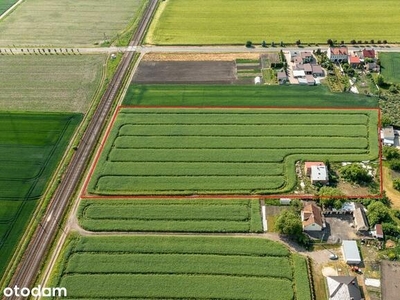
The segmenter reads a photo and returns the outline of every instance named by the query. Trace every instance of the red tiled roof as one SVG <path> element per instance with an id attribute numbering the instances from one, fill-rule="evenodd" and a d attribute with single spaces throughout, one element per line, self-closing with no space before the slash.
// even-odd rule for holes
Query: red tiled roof
<path id="1" fill-rule="evenodd" d="M 332 47 L 331 49 L 330 47 L 331 54 L 336 55 L 348 55 L 348 51 L 347 47 Z"/>
<path id="2" fill-rule="evenodd" d="M 363 53 L 364 58 L 375 58 L 375 50 L 373 49 L 365 49 L 364 48 Z"/>
<path id="3" fill-rule="evenodd" d="M 359 64 L 360 62 L 360 58 L 355 56 L 350 56 L 349 59 L 350 63 L 355 64 Z"/>
<path id="4" fill-rule="evenodd" d="M 375 227 L 376 235 L 383 236 L 383 232 L 382 225 L 380 224 L 376 224 Z"/>
<path id="5" fill-rule="evenodd" d="M 306 205 L 303 210 L 304 221 L 303 222 L 303 226 L 307 226 L 311 224 L 315 223 L 323 227 L 323 224 L 321 211 L 319 207 L 311 203 L 310 203 Z"/>

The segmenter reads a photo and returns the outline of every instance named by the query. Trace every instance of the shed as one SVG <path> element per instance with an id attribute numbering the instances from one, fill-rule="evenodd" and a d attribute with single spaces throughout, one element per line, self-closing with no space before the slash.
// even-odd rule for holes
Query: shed
<path id="1" fill-rule="evenodd" d="M 353 265 L 357 265 L 361 263 L 361 259 L 356 241 L 350 240 L 343 240 L 342 243 L 342 250 L 344 261 L 348 264 Z"/>
<path id="2" fill-rule="evenodd" d="M 376 224 L 374 228 L 374 234 L 373 234 L 376 238 L 380 238 L 383 239 L 384 237 L 383 228 L 382 230 L 382 225 L 380 224 Z"/>
<path id="3" fill-rule="evenodd" d="M 356 226 L 357 231 L 365 231 L 369 230 L 369 226 L 367 218 L 365 212 L 364 206 L 358 203 L 355 204 L 355 209 L 353 213 L 354 222 L 355 228 Z"/>
<path id="4" fill-rule="evenodd" d="M 280 198 L 280 204 L 283 205 L 290 205 L 291 201 L 291 199 L 289 198 Z"/>
<path id="5" fill-rule="evenodd" d="M 261 78 L 262 77 L 258 76 L 256 78 L 255 76 L 254 83 L 254 84 L 259 85 L 257 84 L 261 84 Z"/>
<path id="6" fill-rule="evenodd" d="M 388 126 L 388 127 L 383 128 L 381 132 L 381 139 L 383 140 L 383 144 L 386 145 L 393 146 L 394 144 L 394 140 L 395 136 L 394 134 L 394 130 L 392 126 Z"/>

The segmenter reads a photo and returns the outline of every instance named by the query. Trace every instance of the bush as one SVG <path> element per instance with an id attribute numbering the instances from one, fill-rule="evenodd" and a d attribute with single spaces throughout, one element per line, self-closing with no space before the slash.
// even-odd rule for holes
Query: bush
<path id="1" fill-rule="evenodd" d="M 387 160 L 398 159 L 400 158 L 400 153 L 396 148 L 388 146 L 384 146 L 383 149 L 383 154 Z"/>
<path id="2" fill-rule="evenodd" d="M 252 42 L 251 41 L 247 41 L 246 44 L 246 45 L 247 48 L 251 48 L 252 46 Z"/>
<path id="3" fill-rule="evenodd" d="M 395 171 L 400 171 L 400 159 L 393 159 L 395 160 L 391 160 L 389 163 L 390 168 Z"/>
<path id="4" fill-rule="evenodd" d="M 343 178 L 348 181 L 361 184 L 366 183 L 368 183 L 372 181 L 372 177 L 368 174 L 368 171 L 359 164 L 351 164 L 341 168 L 340 171 Z"/>
<path id="5" fill-rule="evenodd" d="M 385 206 L 382 202 L 378 201 L 371 203 L 368 207 L 367 217 L 371 226 L 384 222 L 388 222 L 388 223 L 392 222 L 392 220 L 389 213 L 389 208 Z"/>
<path id="6" fill-rule="evenodd" d="M 397 190 L 398 191 L 400 191 L 400 179 L 398 178 L 396 179 L 394 179 L 393 182 L 393 188 Z"/>

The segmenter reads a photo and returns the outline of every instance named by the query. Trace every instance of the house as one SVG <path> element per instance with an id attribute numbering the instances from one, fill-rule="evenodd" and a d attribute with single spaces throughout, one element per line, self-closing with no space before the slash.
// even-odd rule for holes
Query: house
<path id="1" fill-rule="evenodd" d="M 350 240 L 343 240 L 342 243 L 342 252 L 344 260 L 347 264 L 353 265 L 357 265 L 361 263 L 361 259 L 357 245 L 356 241 Z"/>
<path id="2" fill-rule="evenodd" d="M 278 71 L 277 74 L 277 79 L 279 84 L 284 84 L 288 81 L 288 77 L 285 71 Z"/>
<path id="3" fill-rule="evenodd" d="M 321 231 L 325 226 L 322 215 L 321 210 L 319 207 L 312 203 L 310 203 L 306 205 L 305 206 L 301 212 L 301 217 L 303 229 L 305 231 Z"/>
<path id="4" fill-rule="evenodd" d="M 328 50 L 327 55 L 329 59 L 333 62 L 347 62 L 348 60 L 348 48 L 345 46 L 342 46 L 338 47 L 330 47 Z"/>
<path id="5" fill-rule="evenodd" d="M 365 63 L 364 67 L 365 71 L 376 72 L 380 72 L 380 67 L 377 63 L 373 62 L 375 63 Z"/>
<path id="6" fill-rule="evenodd" d="M 303 51 L 305 52 L 301 52 L 300 56 L 302 60 L 303 63 L 309 63 L 313 61 L 313 57 L 312 53 L 308 51 Z"/>
<path id="7" fill-rule="evenodd" d="M 303 78 L 305 77 L 305 73 L 304 70 L 293 70 L 293 77 L 296 78 L 303 77 Z"/>
<path id="8" fill-rule="evenodd" d="M 329 300 L 361 300 L 361 293 L 357 282 L 357 278 L 353 276 L 327 276 L 327 283 L 329 296 Z"/>
<path id="9" fill-rule="evenodd" d="M 324 76 L 324 72 L 321 66 L 319 65 L 312 65 L 312 75 L 316 77 L 322 77 Z"/>
<path id="10" fill-rule="evenodd" d="M 308 85 L 308 82 L 306 78 L 299 77 L 301 78 L 297 78 L 299 85 Z"/>
<path id="11" fill-rule="evenodd" d="M 350 66 L 354 68 L 359 66 L 361 63 L 360 59 L 359 57 L 350 55 L 348 58 L 348 62 L 350 65 Z"/>
<path id="12" fill-rule="evenodd" d="M 383 234 L 382 224 L 376 224 L 374 228 L 373 235 L 375 238 L 382 239 L 384 238 L 384 232 Z"/>
<path id="13" fill-rule="evenodd" d="M 306 75 L 312 75 L 312 68 L 311 64 L 307 63 L 303 65 L 303 69 Z"/>
<path id="14" fill-rule="evenodd" d="M 368 220 L 367 220 L 365 212 L 364 206 L 358 203 L 355 204 L 355 209 L 353 213 L 354 223 L 355 227 L 357 231 L 365 231 L 369 230 Z"/>
<path id="15" fill-rule="evenodd" d="M 307 85 L 311 85 L 309 86 L 315 85 L 315 80 L 313 76 L 311 75 L 306 75 Z"/>
<path id="16" fill-rule="evenodd" d="M 363 53 L 363 57 L 364 59 L 366 58 L 375 59 L 376 53 L 375 55 L 375 50 L 373 49 L 363 49 L 362 52 Z"/>
<path id="17" fill-rule="evenodd" d="M 307 176 L 311 176 L 311 167 L 314 166 L 324 166 L 326 165 L 322 162 L 305 162 L 304 171 L 304 172 Z"/>
<path id="18" fill-rule="evenodd" d="M 384 145 L 388 146 L 392 146 L 394 145 L 394 141 L 395 137 L 393 126 L 389 126 L 384 128 L 381 130 L 381 139 Z"/>

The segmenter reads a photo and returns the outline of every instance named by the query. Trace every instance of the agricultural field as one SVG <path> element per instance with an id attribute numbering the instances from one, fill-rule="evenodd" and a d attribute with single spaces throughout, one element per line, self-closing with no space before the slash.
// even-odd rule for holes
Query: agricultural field
<path id="1" fill-rule="evenodd" d="M 19 0 L 0 0 L 0 16 L 17 2 Z"/>
<path id="2" fill-rule="evenodd" d="M 262 0 L 238 0 L 234 1 L 226 0 L 200 0 L 195 5 L 189 0 L 170 0 L 162 2 L 147 35 L 146 42 L 150 44 L 167 45 L 179 45 L 244 44 L 249 40 L 260 45 L 264 39 L 268 43 L 275 42 L 294 43 L 298 40 L 304 43 L 325 43 L 329 39 L 348 42 L 352 40 L 386 40 L 390 42 L 400 42 L 400 7 L 397 0 L 384 0 L 366 5 L 364 0 L 342 0 L 329 3 L 328 10 L 325 2 L 308 0 L 274 0 L 266 2 Z M 338 16 L 347 22 L 338 22 Z"/>
<path id="3" fill-rule="evenodd" d="M 258 238 L 150 236 L 97 236 L 95 237 L 75 237 L 70 240 L 61 258 L 60 267 L 53 275 L 53 286 L 64 286 L 68 291 L 68 297 L 75 298 L 106 299 L 117 298 L 188 299 L 280 299 L 284 300 L 299 299 L 306 300 L 304 280 L 308 278 L 306 269 L 294 267 L 295 278 L 293 276 L 292 257 L 285 246 L 265 239 Z M 300 277 L 299 287 L 296 283 Z"/>
<path id="4" fill-rule="evenodd" d="M 0 198 L 0 253 L 0 275 L 2 275 L 7 263 L 11 256 L 32 215 L 38 200 L 43 193 L 48 181 L 64 152 L 75 129 L 83 117 L 77 114 L 37 114 L 7 113 L 1 112 L 0 117 L 0 156 L 1 165 L 0 186 L 1 193 Z"/>
<path id="5" fill-rule="evenodd" d="M 141 85 L 131 84 L 124 99 L 124 105 L 147 106 L 264 106 L 289 107 L 378 107 L 377 99 L 360 95 L 345 93 L 331 93 L 325 86 L 316 86 L 311 88 L 308 86 L 296 86 L 294 85 L 285 87 L 277 86 L 272 86 L 212 85 Z"/>
<path id="6" fill-rule="evenodd" d="M 114 200 L 84 200 L 81 201 L 78 215 L 80 226 L 86 230 L 93 231 L 117 231 L 122 232 L 126 231 L 191 232 L 262 232 L 262 228 L 260 206 L 259 200 L 231 200 L 211 199 L 175 200 L 171 199 L 165 200 L 124 200 L 120 199 Z"/>
<path id="7" fill-rule="evenodd" d="M 1 83 L 0 104 L 0 110 L 15 111 L 35 111 L 58 112 L 86 112 L 101 81 L 106 55 L 36 55 L 2 55 L 0 61 L 0 79 Z"/>
<path id="8" fill-rule="evenodd" d="M 378 159 L 377 110 L 327 109 L 300 109 L 240 108 L 124 108 L 120 109 L 97 163 L 88 186 L 88 193 L 100 195 L 185 195 L 208 194 L 268 194 L 290 192 L 296 184 L 294 165 L 296 160 L 310 160 L 353 161 Z"/>
<path id="9" fill-rule="evenodd" d="M 89 0 L 83 1 L 65 0 L 61 1 L 43 0 L 31 0 L 29 1 L 24 1 L 15 11 L 4 19 L 0 24 L 0 46 L 9 46 L 13 45 L 22 46 L 53 46 L 64 47 L 69 46 L 73 47 L 102 45 L 106 41 L 119 43 L 126 38 L 124 35 L 125 31 L 131 31 L 145 1 L 143 0 Z"/>
<path id="10" fill-rule="evenodd" d="M 383 76 L 385 81 L 391 83 L 400 83 L 400 53 L 388 53 L 380 52 L 379 55 L 379 59 L 381 63 L 381 73 Z"/>

